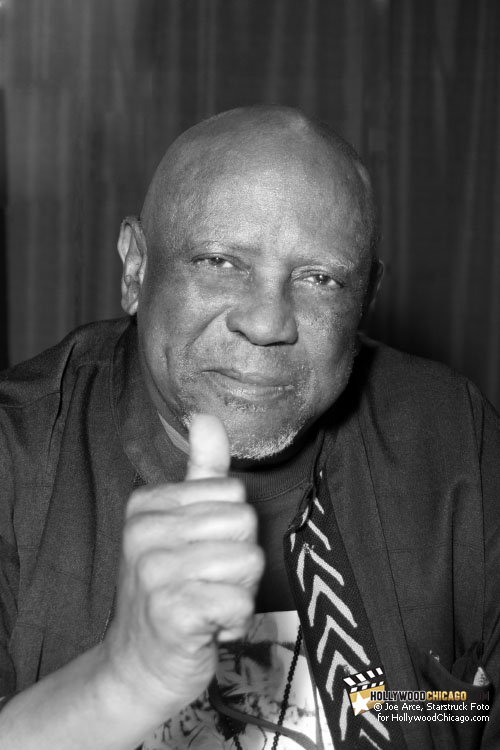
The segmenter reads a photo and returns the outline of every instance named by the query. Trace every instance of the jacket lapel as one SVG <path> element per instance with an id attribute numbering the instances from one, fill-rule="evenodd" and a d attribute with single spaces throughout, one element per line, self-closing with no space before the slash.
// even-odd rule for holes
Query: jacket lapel
<path id="1" fill-rule="evenodd" d="M 326 465 L 329 488 L 334 512 L 361 595 L 382 662 L 387 681 L 386 690 L 418 690 L 418 685 L 409 653 L 401 617 L 371 475 L 363 438 L 357 416 L 353 415 L 344 422 L 338 430 L 333 449 L 327 458 Z M 402 723 L 402 728 L 409 750 L 433 747 L 427 727 L 422 723 Z"/>

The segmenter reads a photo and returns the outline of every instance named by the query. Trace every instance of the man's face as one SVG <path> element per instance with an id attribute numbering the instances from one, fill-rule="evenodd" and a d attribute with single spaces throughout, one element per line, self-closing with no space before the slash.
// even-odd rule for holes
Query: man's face
<path id="1" fill-rule="evenodd" d="M 358 202 L 345 186 L 342 177 L 278 164 L 264 159 L 244 170 L 225 167 L 179 208 L 175 226 L 155 233 L 152 245 L 149 236 L 147 268 L 139 298 L 138 321 L 142 362 L 151 395 L 160 413 L 187 426 L 193 413 L 202 412 L 219 416 L 227 429 L 234 457 L 256 459 L 280 452 L 332 405 L 344 388 L 350 374 L 369 267 Z"/>

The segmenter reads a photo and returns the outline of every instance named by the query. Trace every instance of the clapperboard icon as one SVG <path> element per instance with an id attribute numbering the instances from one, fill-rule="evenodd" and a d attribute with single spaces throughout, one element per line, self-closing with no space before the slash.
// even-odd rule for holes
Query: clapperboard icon
<path id="1" fill-rule="evenodd" d="M 343 679 L 346 686 L 354 713 L 357 715 L 372 709 L 375 704 L 383 701 L 371 700 L 370 698 L 372 690 L 385 691 L 385 677 L 382 667 L 376 668 L 367 670 L 361 673 L 355 673 Z"/>

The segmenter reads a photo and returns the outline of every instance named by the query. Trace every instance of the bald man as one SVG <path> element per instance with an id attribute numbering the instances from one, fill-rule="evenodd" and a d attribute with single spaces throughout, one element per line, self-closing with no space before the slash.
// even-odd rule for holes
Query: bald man
<path id="1" fill-rule="evenodd" d="M 376 215 L 369 177 L 356 152 L 329 129 L 288 108 L 258 107 L 228 111 L 187 131 L 168 150 L 153 179 L 140 218 L 128 217 L 122 224 L 117 248 L 123 261 L 122 304 L 129 318 L 84 326 L 53 349 L 7 373 L 0 386 L 2 504 L 0 510 L 0 690 L 5 697 L 0 719 L 1 749 L 120 750 L 178 748 L 433 748 L 492 748 L 500 746 L 497 692 L 500 679 L 499 621 L 500 426 L 497 416 L 471 383 L 441 366 L 406 356 L 361 338 L 359 328 L 381 276 L 376 255 Z M 401 720 L 387 701 L 377 713 L 366 687 L 390 690 L 434 691 L 437 709 L 413 703 L 413 711 L 428 711 L 426 721 Z M 440 699 L 466 695 L 469 703 L 459 703 L 469 722 L 438 719 Z"/>

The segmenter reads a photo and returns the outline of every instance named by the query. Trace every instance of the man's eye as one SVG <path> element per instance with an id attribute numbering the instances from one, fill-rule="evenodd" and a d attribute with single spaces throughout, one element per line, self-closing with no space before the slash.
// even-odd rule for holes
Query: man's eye
<path id="1" fill-rule="evenodd" d="M 325 273 L 310 273 L 303 276 L 302 280 L 307 282 L 315 286 L 327 288 L 341 288 L 342 284 L 329 275 Z"/>
<path id="2" fill-rule="evenodd" d="M 230 261 L 222 256 L 214 255 L 215 256 L 210 256 L 198 258 L 194 261 L 197 266 L 199 266 L 216 269 L 226 269 L 233 268 L 234 264 Z"/>

